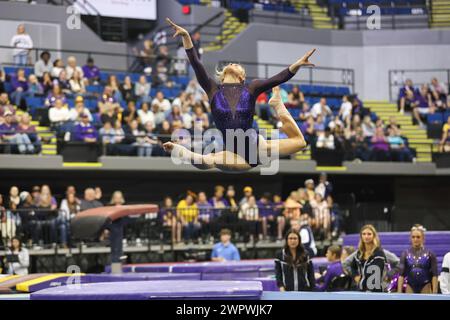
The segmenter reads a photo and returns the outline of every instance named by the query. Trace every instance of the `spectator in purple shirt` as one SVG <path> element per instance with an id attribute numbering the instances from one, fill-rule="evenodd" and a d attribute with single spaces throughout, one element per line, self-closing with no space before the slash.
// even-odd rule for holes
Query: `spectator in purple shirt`
<path id="1" fill-rule="evenodd" d="M 434 109 L 432 101 L 431 95 L 426 85 L 422 85 L 419 94 L 417 95 L 413 104 L 413 112 L 414 118 L 421 127 L 425 127 L 424 123 L 426 120 L 427 114 L 434 113 Z"/>
<path id="2" fill-rule="evenodd" d="M 416 97 L 419 93 L 417 89 L 413 85 L 412 81 L 410 79 L 406 79 L 404 87 L 400 88 L 399 95 L 398 103 L 399 107 L 399 111 L 403 114 L 405 110 L 409 112 L 412 108 Z"/>
<path id="3" fill-rule="evenodd" d="M 100 70 L 94 63 L 94 59 L 90 57 L 87 60 L 86 64 L 82 68 L 84 75 L 85 78 L 88 79 L 89 83 L 94 85 L 98 84 L 98 83 L 100 79 Z"/>
<path id="4" fill-rule="evenodd" d="M 213 214 L 213 206 L 208 202 L 206 193 L 202 191 L 198 193 L 198 198 L 197 203 L 196 203 L 199 210 L 199 214 L 198 218 L 200 223 L 201 223 L 201 230 L 200 234 L 207 237 L 207 240 L 211 234 L 211 225 Z"/>
<path id="5" fill-rule="evenodd" d="M 27 78 L 26 78 L 24 69 L 18 69 L 15 77 L 13 77 L 11 81 L 13 90 L 11 94 L 11 97 L 17 107 L 21 105 L 21 101 L 24 97 L 26 93 L 28 90 L 28 83 Z"/>
<path id="6" fill-rule="evenodd" d="M 267 240 L 268 231 L 270 228 L 271 237 L 276 229 L 276 222 L 274 209 L 273 204 L 271 201 L 271 193 L 264 193 L 261 198 L 257 201 L 257 205 L 259 209 L 259 217 L 262 225 L 263 237 L 264 240 Z"/>
<path id="7" fill-rule="evenodd" d="M 48 107 L 54 106 L 56 100 L 61 100 L 64 106 L 65 104 L 66 106 L 67 102 L 66 98 L 59 85 L 55 83 L 53 87 L 52 92 L 50 92 L 46 99 L 45 104 Z"/>
<path id="8" fill-rule="evenodd" d="M 17 147 L 20 153 L 23 154 L 30 153 L 34 153 L 34 146 L 31 142 L 27 134 L 22 132 L 18 131 L 17 125 L 12 123 L 12 114 L 10 111 L 6 111 L 4 115 L 4 124 L 0 125 L 0 139 L 7 142 L 12 145 Z"/>
<path id="9" fill-rule="evenodd" d="M 81 117 L 81 122 L 77 125 L 75 126 L 73 134 L 74 134 L 74 141 L 80 141 L 88 143 L 96 143 L 98 138 L 98 134 L 96 128 L 90 123 L 88 115 L 84 113 Z"/>
<path id="10" fill-rule="evenodd" d="M 372 145 L 372 149 L 371 160 L 374 161 L 387 161 L 389 157 L 389 143 L 385 135 L 383 127 L 382 128 L 381 126 L 376 128 L 375 134 L 372 138 L 371 141 Z"/>
<path id="11" fill-rule="evenodd" d="M 338 291 L 344 288 L 333 288 L 333 280 L 338 278 L 344 275 L 344 272 L 341 263 L 340 259 L 341 255 L 341 246 L 333 245 L 328 248 L 326 255 L 326 258 L 330 263 L 327 268 L 327 269 L 323 275 L 317 279 L 317 283 L 321 283 L 316 286 L 316 291 Z"/>

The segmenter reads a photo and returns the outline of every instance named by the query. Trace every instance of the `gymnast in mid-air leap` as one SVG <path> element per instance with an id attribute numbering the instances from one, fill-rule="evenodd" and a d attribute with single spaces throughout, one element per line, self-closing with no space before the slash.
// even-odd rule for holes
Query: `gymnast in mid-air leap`
<path id="1" fill-rule="evenodd" d="M 241 172 L 246 171 L 261 164 L 259 156 L 255 162 L 250 150 L 256 148 L 258 154 L 285 156 L 293 154 L 305 148 L 306 142 L 296 123 L 282 102 L 279 85 L 291 79 L 301 67 L 313 67 L 309 60 L 315 49 L 310 51 L 297 61 L 276 75 L 266 80 L 253 80 L 248 85 L 244 84 L 246 75 L 243 67 L 239 64 L 231 63 L 225 66 L 222 70 L 217 72 L 218 82 L 211 78 L 200 61 L 195 50 L 189 33 L 184 29 L 167 18 L 167 22 L 171 25 L 175 32 L 173 37 L 181 36 L 186 53 L 200 85 L 207 94 L 209 99 L 213 118 L 217 128 L 222 134 L 225 150 L 216 153 L 202 154 L 193 152 L 182 145 L 174 142 L 168 142 L 163 145 L 165 150 L 175 156 L 193 164 L 198 168 L 205 170 L 215 168 L 227 172 Z M 255 102 L 258 95 L 270 89 L 274 92 L 268 104 L 273 107 L 282 123 L 281 131 L 287 135 L 287 139 L 279 139 L 267 140 L 257 133 L 249 134 L 243 142 L 245 146 L 236 146 L 236 140 L 228 144 L 226 131 L 241 129 L 245 132 L 252 128 L 255 109 Z"/>

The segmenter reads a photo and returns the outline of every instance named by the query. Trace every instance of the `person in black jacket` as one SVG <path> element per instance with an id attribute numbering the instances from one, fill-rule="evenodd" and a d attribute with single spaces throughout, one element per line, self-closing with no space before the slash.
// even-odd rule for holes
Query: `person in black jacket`
<path id="1" fill-rule="evenodd" d="M 352 254 L 346 259 L 346 263 L 349 267 L 348 271 L 356 283 L 359 291 L 384 292 L 384 286 L 383 279 L 385 275 L 387 261 L 385 253 L 381 246 L 379 237 L 375 228 L 371 225 L 366 225 L 361 228 L 360 235 L 360 239 L 357 251 Z"/>
<path id="2" fill-rule="evenodd" d="M 275 261 L 275 266 L 277 286 L 280 288 L 280 291 L 312 291 L 315 286 L 315 281 L 313 265 L 307 252 L 301 242 L 301 236 L 297 231 L 290 229 L 285 236 L 285 246 L 277 255 Z"/>

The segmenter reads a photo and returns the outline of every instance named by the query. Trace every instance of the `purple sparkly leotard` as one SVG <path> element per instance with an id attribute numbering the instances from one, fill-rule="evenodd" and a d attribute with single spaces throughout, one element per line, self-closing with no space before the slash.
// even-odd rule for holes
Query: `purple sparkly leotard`
<path id="1" fill-rule="evenodd" d="M 245 132 L 252 128 L 255 109 L 255 103 L 256 99 L 261 93 L 289 80 L 295 75 L 287 68 L 276 75 L 266 80 L 254 80 L 248 85 L 236 83 L 237 84 L 219 84 L 208 75 L 204 67 L 200 61 L 195 50 L 192 48 L 186 50 L 188 58 L 194 70 L 200 86 L 204 89 L 208 96 L 214 121 L 217 128 L 222 134 L 225 149 L 235 153 L 242 157 L 253 167 L 258 166 L 257 148 L 259 141 L 257 132 L 253 130 L 248 131 L 248 135 L 245 140 L 245 146 L 237 146 L 237 139 L 230 143 L 227 143 L 226 129 L 234 130 L 241 129 Z M 255 150 L 256 154 L 251 152 Z"/>
<path id="2" fill-rule="evenodd" d="M 409 286 L 413 289 L 414 293 L 420 293 L 425 285 L 431 282 L 432 277 L 438 276 L 437 263 L 436 257 L 434 253 L 424 248 L 416 249 L 412 247 L 402 253 L 400 261 L 400 275 L 406 278 Z"/>

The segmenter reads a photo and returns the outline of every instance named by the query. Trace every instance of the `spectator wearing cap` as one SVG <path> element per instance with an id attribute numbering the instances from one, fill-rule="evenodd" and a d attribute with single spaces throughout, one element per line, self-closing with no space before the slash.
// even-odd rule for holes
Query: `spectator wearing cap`
<path id="1" fill-rule="evenodd" d="M 34 153 L 35 149 L 30 139 L 26 133 L 21 133 L 18 129 L 17 125 L 13 123 L 13 115 L 9 110 L 4 113 L 4 123 L 0 127 L 0 140 L 4 141 L 10 144 L 14 149 L 17 148 L 20 154 L 32 153 Z"/>
<path id="2" fill-rule="evenodd" d="M 212 251 L 211 256 L 211 260 L 216 262 L 233 261 L 240 261 L 240 255 L 238 250 L 235 245 L 230 242 L 231 238 L 231 231 L 228 229 L 222 229 L 220 232 L 220 242 L 214 245 Z"/>
<path id="3" fill-rule="evenodd" d="M 257 205 L 259 209 L 260 223 L 261 221 L 263 239 L 266 240 L 268 239 L 268 234 L 269 228 L 272 234 L 275 230 L 276 226 L 276 222 L 275 217 L 273 205 L 271 201 L 271 193 L 264 193 L 261 198 L 257 201 Z"/>
<path id="4" fill-rule="evenodd" d="M 307 179 L 304 184 L 306 189 L 306 191 L 305 189 L 307 195 L 308 201 L 312 201 L 314 199 L 315 195 L 315 185 L 313 179 Z"/>
<path id="5" fill-rule="evenodd" d="M 244 196 L 239 203 L 240 207 L 241 206 L 246 203 L 251 196 L 253 196 L 253 191 L 252 187 L 248 186 L 247 186 L 243 188 Z"/>
<path id="6" fill-rule="evenodd" d="M 76 141 L 90 143 L 96 143 L 98 138 L 98 133 L 95 127 L 90 123 L 88 115 L 84 112 L 81 116 L 81 122 L 77 124 L 74 128 L 73 132 L 74 138 L 73 140 Z"/>
<path id="7" fill-rule="evenodd" d="M 34 73 L 38 78 L 41 81 L 43 79 L 44 73 L 51 73 L 53 66 L 52 62 L 50 61 L 51 57 L 51 54 L 47 51 L 43 51 L 40 55 L 40 59 L 35 63 L 34 68 Z"/>
<path id="8" fill-rule="evenodd" d="M 88 80 L 90 84 L 96 85 L 99 83 L 100 79 L 100 69 L 96 66 L 93 58 L 89 57 L 86 62 L 86 63 L 82 68 L 83 74 L 84 72 L 84 77 Z"/>

